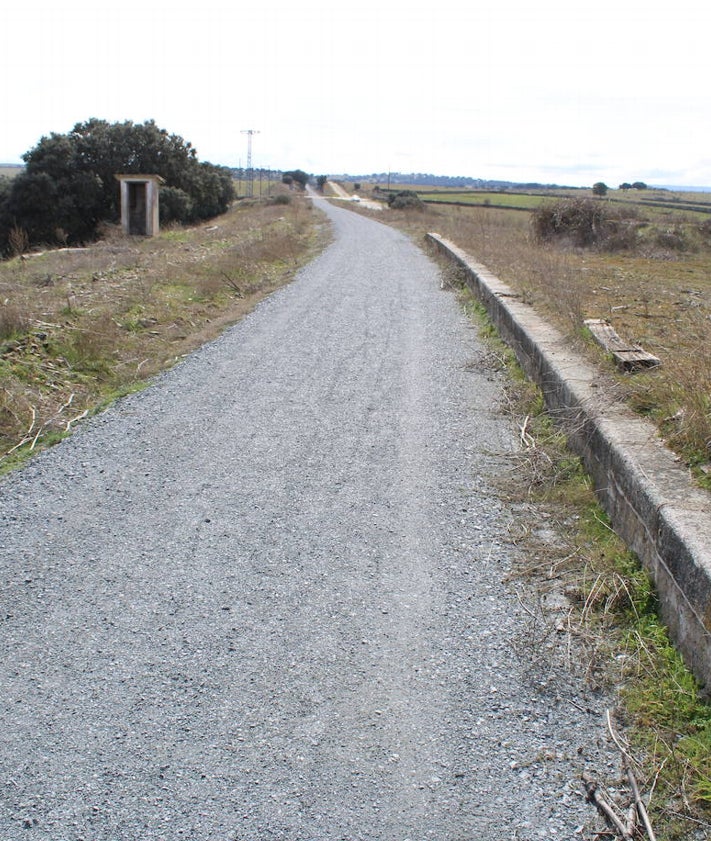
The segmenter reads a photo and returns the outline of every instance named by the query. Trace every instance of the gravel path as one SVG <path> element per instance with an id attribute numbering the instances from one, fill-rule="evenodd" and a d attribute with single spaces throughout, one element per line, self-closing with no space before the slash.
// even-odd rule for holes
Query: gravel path
<path id="1" fill-rule="evenodd" d="M 495 410 L 500 386 L 476 337 L 450 293 L 441 290 L 436 267 L 399 232 L 328 204 L 336 240 L 323 254 L 240 324 L 137 394 L 87 423 L 71 438 L 1 483 L 0 717 L 0 838 L 63 841 L 244 841 L 501 841 L 505 839 L 571 838 L 592 813 L 579 794 L 582 767 L 610 762 L 595 746 L 602 733 L 602 703 L 566 676 L 541 678 L 526 644 L 528 614 L 502 582 L 511 561 L 506 535 L 512 516 L 491 488 L 492 477 L 507 469 L 513 429 Z"/>

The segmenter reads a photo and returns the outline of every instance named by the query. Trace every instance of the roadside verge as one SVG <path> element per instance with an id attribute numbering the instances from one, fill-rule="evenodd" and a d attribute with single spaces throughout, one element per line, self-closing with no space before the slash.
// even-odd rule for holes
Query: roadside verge
<path id="1" fill-rule="evenodd" d="M 570 349 L 561 333 L 549 325 L 509 287 L 454 244 L 432 232 L 426 237 L 439 251 L 463 269 L 467 285 L 484 306 L 503 340 L 511 347 L 527 376 L 537 383 L 543 392 L 547 410 L 565 430 L 571 449 L 581 457 L 593 481 L 599 500 L 611 519 L 614 528 L 650 572 L 659 595 L 661 616 L 691 670 L 706 689 L 711 688 L 711 498 L 695 485 L 675 455 L 666 448 L 652 425 L 636 416 L 603 388 L 601 375 Z"/>

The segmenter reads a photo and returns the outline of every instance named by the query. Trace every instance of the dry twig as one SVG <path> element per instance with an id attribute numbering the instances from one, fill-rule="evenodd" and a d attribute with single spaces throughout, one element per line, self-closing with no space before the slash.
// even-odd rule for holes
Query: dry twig
<path id="1" fill-rule="evenodd" d="M 625 816 L 605 794 L 591 775 L 586 773 L 582 775 L 587 801 L 595 806 L 623 841 L 633 841 L 637 832 L 637 820 L 638 816 L 650 841 L 657 841 L 633 771 L 634 761 L 628 749 L 614 729 L 610 712 L 606 710 L 606 718 L 608 731 L 612 740 L 622 755 L 623 766 L 627 776 L 632 794 L 632 801 L 629 805 Z"/>
<path id="2" fill-rule="evenodd" d="M 633 841 L 633 836 L 629 831 L 628 826 L 618 814 L 615 808 L 611 802 L 599 788 L 598 783 L 593 779 L 591 775 L 584 773 L 582 777 L 586 793 L 586 799 L 595 806 L 617 832 L 624 841 Z"/>
<path id="3" fill-rule="evenodd" d="M 657 841 L 650 822 L 646 807 L 640 795 L 638 784 L 632 769 L 633 760 L 626 746 L 622 744 L 613 727 L 610 711 L 606 710 L 606 715 L 608 730 L 613 741 L 620 751 L 622 755 L 623 765 L 627 775 L 633 795 L 635 806 L 643 823 L 650 841 Z"/>

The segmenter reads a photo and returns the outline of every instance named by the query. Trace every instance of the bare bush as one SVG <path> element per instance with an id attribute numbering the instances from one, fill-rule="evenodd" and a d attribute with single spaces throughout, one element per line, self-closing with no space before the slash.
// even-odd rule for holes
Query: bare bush
<path id="1" fill-rule="evenodd" d="M 622 211 L 616 211 L 607 203 L 588 198 L 573 198 L 544 203 L 533 212 L 531 222 L 534 238 L 539 242 L 563 241 L 582 248 L 596 246 L 609 250 L 619 250 L 633 247 L 636 241 L 636 234 L 639 222 L 637 214 L 629 209 Z"/>
<path id="2" fill-rule="evenodd" d="M 7 302 L 0 304 L 0 341 L 5 341 L 25 333 L 29 325 L 29 320 L 27 316 L 20 308 L 13 304 Z"/>
<path id="3" fill-rule="evenodd" d="M 26 230 L 14 224 L 8 232 L 8 245 L 11 256 L 18 256 L 25 253 L 29 250 L 29 238 Z"/>
<path id="4" fill-rule="evenodd" d="M 688 249 L 689 245 L 687 237 L 684 230 L 681 226 L 674 226 L 673 228 L 669 228 L 657 232 L 655 239 L 656 245 L 667 250 L 680 252 Z"/>

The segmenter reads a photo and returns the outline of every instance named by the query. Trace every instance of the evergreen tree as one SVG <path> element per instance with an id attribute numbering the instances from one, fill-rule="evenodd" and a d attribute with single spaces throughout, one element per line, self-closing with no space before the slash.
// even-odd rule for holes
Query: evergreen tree
<path id="1" fill-rule="evenodd" d="M 92 119 L 84 123 L 79 123 L 66 135 L 54 133 L 41 139 L 37 145 L 23 156 L 26 166 L 5 194 L 0 193 L 0 247 L 6 246 L 9 229 L 16 226 L 26 231 L 31 243 L 86 242 L 96 238 L 102 221 L 117 222 L 120 216 L 118 174 L 158 174 L 165 180 L 166 206 L 161 218 L 187 222 L 211 217 L 226 211 L 234 196 L 231 173 L 227 168 L 199 162 L 196 151 L 191 144 L 159 127 L 152 120 L 138 125 L 130 121 L 111 124 L 102 120 Z"/>

